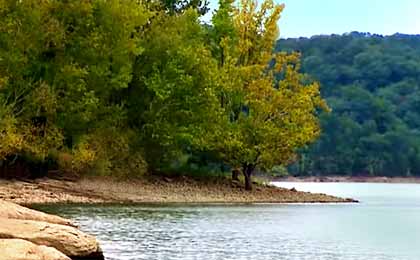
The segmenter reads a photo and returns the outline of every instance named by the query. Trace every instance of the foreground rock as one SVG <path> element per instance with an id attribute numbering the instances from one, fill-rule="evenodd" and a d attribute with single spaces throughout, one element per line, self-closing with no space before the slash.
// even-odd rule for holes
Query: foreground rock
<path id="1" fill-rule="evenodd" d="M 30 209 L 13 203 L 0 200 L 0 218 L 15 219 L 26 220 L 30 220 L 41 221 L 56 224 L 75 226 L 70 220 L 62 218 L 58 216 L 53 215 Z"/>
<path id="2" fill-rule="evenodd" d="M 71 260 L 71 259 L 56 249 L 51 247 L 44 246 L 40 246 L 28 241 L 19 239 L 0 239 L 0 260 Z"/>
<path id="3" fill-rule="evenodd" d="M 86 234 L 73 227 L 62 225 L 30 220 L 8 219 L 0 219 L 0 238 L 21 239 L 32 242 L 37 245 L 42 245 L 54 248 L 66 255 L 72 258 L 85 259 L 103 259 L 102 252 L 96 239 L 92 236 Z"/>
<path id="4" fill-rule="evenodd" d="M 94 237 L 84 233 L 76 228 L 71 221 L 67 219 L 33 210 L 13 203 L 0 200 L 0 260 L 65 260 L 76 259 L 81 260 L 85 259 L 94 260 L 100 260 L 104 259 L 103 255 L 98 242 Z"/>

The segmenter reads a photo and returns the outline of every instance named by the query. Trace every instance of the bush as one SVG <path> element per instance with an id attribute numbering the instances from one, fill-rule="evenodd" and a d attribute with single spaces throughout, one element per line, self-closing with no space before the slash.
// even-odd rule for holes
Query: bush
<path id="1" fill-rule="evenodd" d="M 95 175 L 106 176 L 128 177 L 144 175 L 147 171 L 147 165 L 145 161 L 141 150 L 132 149 L 129 141 L 133 138 L 133 134 L 129 130 L 125 133 L 115 128 L 109 128 L 107 129 L 98 129 L 92 134 L 85 136 L 83 139 L 73 150 L 71 157 L 71 171 L 78 173 L 87 173 Z M 69 156 L 62 156 L 62 166 L 68 167 Z"/>

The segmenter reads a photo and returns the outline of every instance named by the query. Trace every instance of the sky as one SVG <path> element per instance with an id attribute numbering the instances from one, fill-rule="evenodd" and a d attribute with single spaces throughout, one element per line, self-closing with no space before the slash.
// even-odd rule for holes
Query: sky
<path id="1" fill-rule="evenodd" d="M 385 35 L 390 35 L 395 33 L 414 34 L 420 34 L 420 0 L 274 0 L 278 3 L 284 3 L 286 7 L 279 22 L 280 32 L 280 38 L 301 37 L 309 37 L 314 35 L 327 34 L 341 34 L 352 31 L 367 32 Z M 217 6 L 217 0 L 210 0 L 210 7 L 214 10 Z M 205 19 L 210 19 L 209 16 Z"/>

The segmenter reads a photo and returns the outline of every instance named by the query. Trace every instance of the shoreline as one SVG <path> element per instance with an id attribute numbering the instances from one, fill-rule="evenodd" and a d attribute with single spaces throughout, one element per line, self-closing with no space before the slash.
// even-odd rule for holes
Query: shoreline
<path id="1" fill-rule="evenodd" d="M 406 184 L 420 184 L 420 177 L 392 177 L 380 176 L 376 177 L 362 176 L 324 176 L 320 177 L 316 176 L 301 177 L 287 176 L 288 177 L 274 178 L 270 179 L 271 182 L 308 182 L 341 183 L 388 183 L 393 184 L 391 183 L 399 184 L 397 183 Z"/>
<path id="2" fill-rule="evenodd" d="M 159 177 L 120 181 L 114 179 L 101 177 L 92 177 L 73 181 L 50 179 L 45 178 L 34 180 L 0 180 L 0 199 L 23 205 L 50 204 L 65 204 L 69 203 L 78 204 L 187 204 L 239 204 L 262 203 L 350 203 L 358 201 L 348 198 L 340 198 L 324 194 L 320 194 L 298 191 L 294 189 L 281 188 L 266 184 L 254 184 L 254 191 L 245 191 L 241 183 L 222 178 L 215 178 L 207 180 L 197 180 L 187 177 Z"/>

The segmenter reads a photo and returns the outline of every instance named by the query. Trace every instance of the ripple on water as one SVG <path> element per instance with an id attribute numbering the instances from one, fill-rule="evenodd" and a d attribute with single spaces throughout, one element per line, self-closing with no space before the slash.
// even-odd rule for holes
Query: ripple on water
<path id="1" fill-rule="evenodd" d="M 97 236 L 108 260 L 160 260 L 191 260 L 195 259 L 216 260 L 357 260 L 420 260 L 420 250 L 417 245 L 420 238 L 420 213 L 419 209 L 420 193 L 414 191 L 413 187 L 406 189 L 410 194 L 401 193 L 403 189 L 398 185 L 398 198 L 392 199 L 392 186 L 385 186 L 387 192 L 373 191 L 383 199 L 379 201 L 377 196 L 370 201 L 368 197 L 359 197 L 363 202 L 358 205 L 279 205 L 217 206 L 146 206 L 142 205 L 124 206 L 66 206 L 44 209 L 75 219 L 80 225 L 82 229 Z M 349 186 L 345 184 L 341 191 L 345 191 L 345 195 L 351 195 Z M 315 189 L 327 192 L 321 186 L 317 184 Z M 326 186 L 332 190 L 341 190 L 337 187 Z M 355 186 L 353 195 L 360 194 Z M 404 201 L 397 200 L 403 196 Z M 365 190 L 367 185 L 360 186 Z M 420 191 L 420 185 L 416 187 Z"/>

